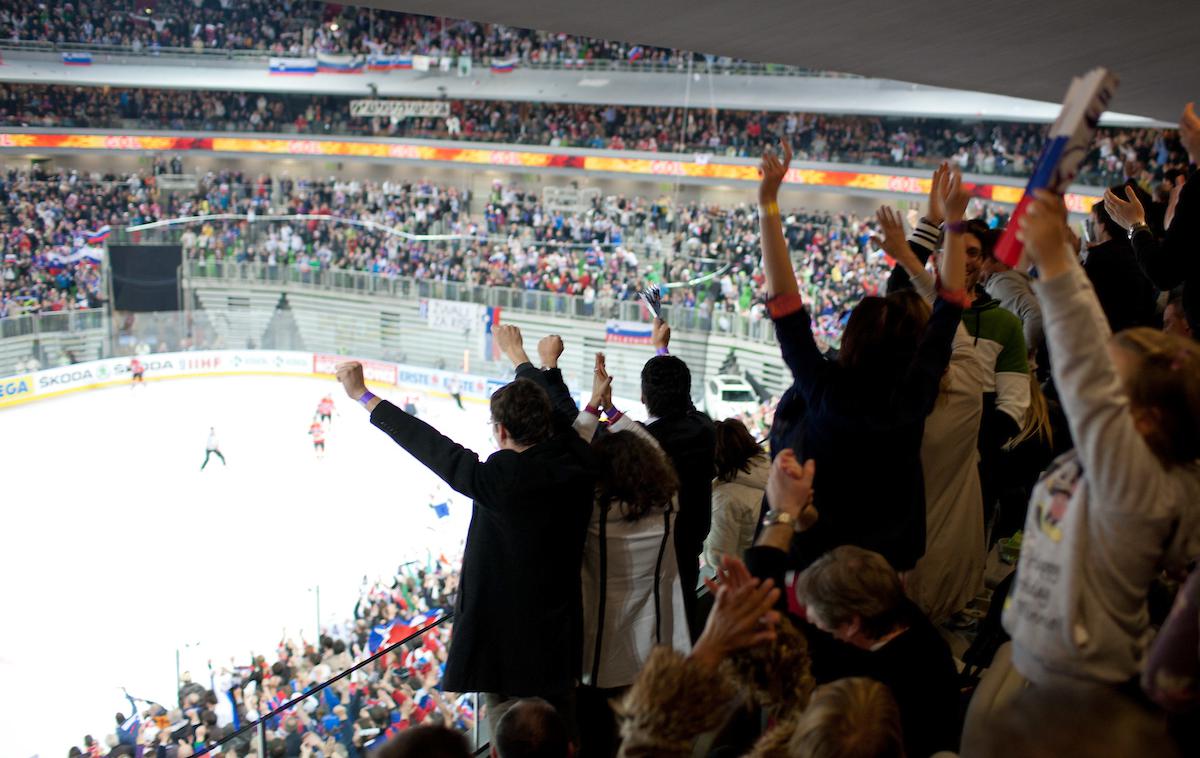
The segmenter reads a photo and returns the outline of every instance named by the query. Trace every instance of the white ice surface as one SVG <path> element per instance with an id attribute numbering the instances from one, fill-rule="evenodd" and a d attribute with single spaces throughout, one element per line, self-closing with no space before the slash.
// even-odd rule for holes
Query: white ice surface
<path id="1" fill-rule="evenodd" d="M 317 584 L 324 627 L 350 617 L 364 577 L 388 576 L 403 560 L 454 550 L 466 534 L 470 503 L 454 493 L 450 518 L 437 521 L 428 505 L 452 493 L 368 421 L 366 412 L 344 396 L 334 382 L 303 378 L 240 377 L 175 380 L 86 392 L 0 410 L 0 495 L 4 526 L 0 545 L 0 669 L 1 757 L 62 756 L 88 733 L 100 740 L 114 729 L 113 713 L 129 711 L 120 689 L 167 704 L 175 702 L 175 650 L 180 649 L 182 668 L 207 685 L 207 664 L 247 663 L 251 652 L 272 656 L 281 634 L 313 640 Z M 485 404 L 468 404 L 463 412 L 447 399 L 425 399 L 422 417 L 484 457 L 493 450 Z M 333 390 L 337 407 L 324 460 L 316 460 L 307 431 L 319 398 Z M 228 467 L 215 458 L 200 472 L 209 426 L 215 427 Z"/>

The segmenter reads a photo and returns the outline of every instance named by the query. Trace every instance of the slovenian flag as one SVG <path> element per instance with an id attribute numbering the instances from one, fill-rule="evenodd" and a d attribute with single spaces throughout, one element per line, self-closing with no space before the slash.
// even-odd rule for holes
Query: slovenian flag
<path id="1" fill-rule="evenodd" d="M 317 60 L 313 58 L 281 58 L 271 57 L 269 61 L 269 74 L 274 75 L 314 75 L 317 71 Z"/>
<path id="2" fill-rule="evenodd" d="M 628 55 L 629 61 L 636 61 L 640 59 L 644 56 L 644 47 L 637 45 L 629 50 Z"/>
<path id="3" fill-rule="evenodd" d="M 484 341 L 482 353 L 492 360 L 499 360 L 501 357 L 501 352 L 498 345 L 493 338 L 494 331 L 501 323 L 501 307 L 486 307 L 483 318 L 484 324 L 483 337 Z"/>
<path id="4" fill-rule="evenodd" d="M 408 70 L 413 69 L 412 56 L 385 56 L 381 55 L 379 56 L 373 56 L 368 59 L 367 68 L 371 71 Z"/>
<path id="5" fill-rule="evenodd" d="M 105 225 L 96 230 L 85 235 L 86 242 L 90 245 L 92 245 L 100 243 L 107 239 L 111 232 L 111 229 L 109 225 Z"/>
<path id="6" fill-rule="evenodd" d="M 1016 237 L 1020 222 L 1032 201 L 1035 189 L 1046 189 L 1059 194 L 1064 193 L 1076 176 L 1081 162 L 1088 153 L 1101 116 L 1115 93 L 1118 83 L 1117 77 L 1104 68 L 1098 68 L 1073 79 L 1065 96 L 1059 116 L 1051 127 L 1040 158 L 1019 202 L 995 248 L 996 258 L 1013 268 L 1021 268 L 1025 245 Z"/>
<path id="7" fill-rule="evenodd" d="M 491 63 L 491 69 L 492 73 L 510 73 L 515 69 L 518 59 L 514 57 L 503 59 L 493 59 Z"/>
<path id="8" fill-rule="evenodd" d="M 317 72 L 322 73 L 353 74 L 361 74 L 365 69 L 365 62 L 362 56 L 346 54 L 336 54 L 318 53 L 317 60 Z"/>
<path id="9" fill-rule="evenodd" d="M 92 65 L 92 54 L 89 52 L 64 52 L 62 55 L 62 60 L 65 65 L 82 66 L 88 66 Z"/>
<path id="10" fill-rule="evenodd" d="M 610 320 L 606 324 L 605 341 L 613 343 L 647 345 L 652 344 L 652 325 L 648 323 Z"/>

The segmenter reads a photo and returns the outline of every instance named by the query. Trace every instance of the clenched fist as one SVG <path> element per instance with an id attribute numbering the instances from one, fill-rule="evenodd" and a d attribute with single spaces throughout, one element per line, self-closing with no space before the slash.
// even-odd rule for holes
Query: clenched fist
<path id="1" fill-rule="evenodd" d="M 544 337 L 539 341 L 537 346 L 539 357 L 544 368 L 556 368 L 559 358 L 562 354 L 565 348 L 564 344 L 560 336 L 552 334 Z"/>
<path id="2" fill-rule="evenodd" d="M 338 364 L 335 369 L 336 377 L 342 385 L 347 394 L 352 400 L 357 401 L 367 392 L 362 363 L 355 361 L 349 361 Z"/>

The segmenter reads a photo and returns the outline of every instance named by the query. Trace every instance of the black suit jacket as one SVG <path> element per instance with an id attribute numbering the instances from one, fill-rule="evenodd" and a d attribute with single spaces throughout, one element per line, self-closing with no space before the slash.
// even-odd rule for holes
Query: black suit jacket
<path id="1" fill-rule="evenodd" d="M 522 452 L 500 450 L 481 463 L 477 455 L 441 434 L 437 430 L 384 400 L 371 413 L 371 422 L 457 491 L 473 499 L 473 512 L 466 543 L 444 685 L 448 691 L 500 693 L 515 696 L 554 696 L 569 692 L 579 668 L 581 657 L 580 612 L 580 570 L 584 540 L 594 498 L 595 475 L 590 448 L 573 432 L 559 434 Z"/>
<path id="2" fill-rule="evenodd" d="M 647 429 L 657 441 L 672 463 L 680 480 L 679 511 L 676 522 L 675 539 L 677 558 L 683 571 L 684 560 L 695 563 L 711 525 L 711 494 L 715 462 L 715 429 L 712 420 L 702 412 L 693 409 L 685 413 L 660 418 L 647 425 Z M 694 588 L 684 587 L 685 593 Z"/>

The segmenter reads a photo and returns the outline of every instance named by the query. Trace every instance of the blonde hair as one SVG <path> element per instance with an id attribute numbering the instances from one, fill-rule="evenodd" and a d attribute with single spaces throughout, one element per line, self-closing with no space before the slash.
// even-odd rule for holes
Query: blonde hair
<path id="1" fill-rule="evenodd" d="M 1026 412 L 1023 426 L 1020 433 L 1003 446 L 1003 450 L 1010 451 L 1029 439 L 1036 437 L 1049 447 L 1053 448 L 1053 431 L 1049 416 L 1048 402 L 1037 380 L 1034 372 L 1030 371 L 1028 375 L 1030 387 L 1030 404 Z"/>
<path id="2" fill-rule="evenodd" d="M 797 723 L 788 746 L 790 755 L 812 758 L 904 758 L 902 728 L 897 704 L 886 686 L 870 678 L 856 677 L 841 679 L 818 688 Z"/>
<path id="3" fill-rule="evenodd" d="M 1126 379 L 1125 389 L 1134 410 L 1147 412 L 1154 417 L 1153 429 L 1142 435 L 1147 444 L 1166 467 L 1191 463 L 1200 458 L 1200 346 L 1191 340 L 1145 327 L 1126 329 L 1113 336 L 1112 343 L 1136 359 L 1134 370 Z"/>

